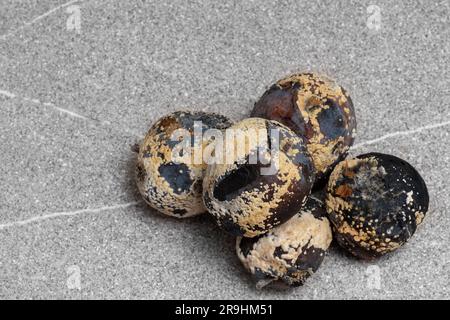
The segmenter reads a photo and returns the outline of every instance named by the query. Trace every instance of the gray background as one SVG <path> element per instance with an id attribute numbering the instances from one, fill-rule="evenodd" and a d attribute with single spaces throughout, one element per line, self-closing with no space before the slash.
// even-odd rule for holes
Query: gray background
<path id="1" fill-rule="evenodd" d="M 449 37 L 449 1 L 188 1 L 122 1 L 118 0 L 54 1 L 1 0 L 0 9 L 0 205 L 0 298 L 294 298 L 450 298 L 449 199 Z M 237 120 L 248 114 L 254 102 L 272 82 L 292 72 L 305 70 L 321 72 L 332 76 L 350 92 L 357 110 L 358 130 L 357 143 L 372 142 L 354 149 L 354 154 L 370 151 L 390 152 L 411 162 L 426 179 L 431 197 L 430 210 L 422 226 L 408 244 L 397 252 L 370 264 L 357 261 L 333 247 L 319 271 L 303 287 L 287 291 L 257 290 L 234 254 L 234 239 L 220 232 L 207 216 L 181 221 L 157 215 L 139 201 L 132 175 L 135 155 L 129 149 L 160 115 L 180 109 L 217 111 Z M 81 21 L 80 32 L 66 27 L 72 5 L 79 5 Z M 381 25 L 370 10 L 369 5 L 377 5 L 381 11 Z M 80 288 L 75 279 L 79 270 Z"/>

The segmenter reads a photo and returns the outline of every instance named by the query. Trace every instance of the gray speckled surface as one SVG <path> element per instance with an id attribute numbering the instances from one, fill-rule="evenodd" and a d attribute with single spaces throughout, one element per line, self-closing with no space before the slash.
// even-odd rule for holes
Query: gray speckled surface
<path id="1" fill-rule="evenodd" d="M 55 1 L 2 0 L 0 4 L 0 79 L 0 298 L 268 298 L 272 299 L 347 298 L 450 298 L 449 165 L 450 117 L 449 94 L 450 14 L 448 1 L 219 1 L 121 1 L 117 0 Z M 237 120 L 246 115 L 269 84 L 292 71 L 311 70 L 329 74 L 349 90 L 356 108 L 359 128 L 357 143 L 370 141 L 391 133 L 401 132 L 354 150 L 354 154 L 370 151 L 389 153 L 405 158 L 417 168 L 427 182 L 431 198 L 430 210 L 422 226 L 408 244 L 397 252 L 371 264 L 356 261 L 333 247 L 321 268 L 304 287 L 283 292 L 271 290 L 257 291 L 234 254 L 234 239 L 218 231 L 208 216 L 181 221 L 159 216 L 140 203 L 133 181 L 134 155 L 129 148 L 160 115 L 182 108 L 221 112 Z M 76 19 L 77 7 L 80 11 L 80 30 L 67 28 L 67 19 Z M 371 4 L 380 8 L 381 25 L 376 24 L 377 16 Z"/>

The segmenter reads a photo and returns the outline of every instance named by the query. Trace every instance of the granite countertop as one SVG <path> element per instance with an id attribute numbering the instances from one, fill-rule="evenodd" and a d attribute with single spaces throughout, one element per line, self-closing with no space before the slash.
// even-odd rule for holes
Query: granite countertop
<path id="1" fill-rule="evenodd" d="M 43 0 L 38 2 L 15 0 L 2 2 L 0 15 L 0 298 L 157 298 L 255 298 L 259 299 L 362 298 L 450 298 L 450 241 L 449 222 L 450 139 L 449 70 L 450 38 L 448 1 L 236 1 L 139 1 L 99 0 L 69 1 Z M 357 111 L 358 135 L 353 154 L 374 151 L 393 154 L 413 164 L 427 183 L 430 195 L 430 209 L 423 224 L 408 244 L 393 254 L 371 263 L 358 262 L 333 246 L 319 271 L 302 287 L 286 291 L 257 290 L 235 255 L 233 238 L 219 231 L 208 215 L 181 221 L 160 216 L 142 203 L 135 187 L 133 176 L 135 156 L 130 147 L 141 139 L 150 125 L 162 115 L 180 109 L 217 111 L 237 120 L 247 116 L 255 101 L 272 82 L 293 72 L 306 70 L 324 73 L 334 78 L 349 91 Z"/>

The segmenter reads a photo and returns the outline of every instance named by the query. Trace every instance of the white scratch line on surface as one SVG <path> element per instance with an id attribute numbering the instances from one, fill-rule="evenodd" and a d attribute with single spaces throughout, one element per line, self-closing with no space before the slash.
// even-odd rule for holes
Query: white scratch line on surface
<path id="1" fill-rule="evenodd" d="M 1 90 L 0 89 L 0 94 L 7 97 L 11 98 L 15 98 L 16 96 L 15 94 L 7 91 Z"/>
<path id="2" fill-rule="evenodd" d="M 11 92 L 3 90 L 0 90 L 0 94 L 9 98 L 17 98 L 21 99 L 25 101 L 31 102 L 35 104 L 43 105 L 49 107 L 51 107 L 59 111 L 67 114 L 73 117 L 79 118 L 85 120 L 93 120 L 81 115 L 76 113 L 72 111 L 59 107 L 58 107 L 52 103 L 48 102 L 42 102 L 39 100 L 26 97 L 19 97 L 15 94 Z"/>
<path id="3" fill-rule="evenodd" d="M 44 105 L 51 106 L 57 110 L 59 111 L 67 114 L 74 117 L 86 120 L 91 120 L 86 117 L 69 110 L 61 108 L 49 103 L 44 103 Z"/>
<path id="4" fill-rule="evenodd" d="M 81 214 L 92 213 L 98 213 L 104 211 L 127 208 L 141 203 L 139 200 L 134 202 L 124 203 L 111 206 L 106 206 L 98 208 L 90 208 L 73 211 L 63 212 L 59 212 L 38 216 L 34 217 L 24 220 L 6 223 L 4 224 L 0 224 L 0 230 L 5 229 L 9 227 L 21 226 L 33 223 L 35 223 L 50 219 L 66 216 L 73 216 Z"/>
<path id="5" fill-rule="evenodd" d="M 68 2 L 58 6 L 52 9 L 28 22 L 26 22 L 21 26 L 16 29 L 9 32 L 5 34 L 0 36 L 0 39 L 4 40 L 15 33 L 39 21 L 57 11 L 61 9 L 77 2 L 81 2 L 84 0 L 72 0 Z"/>
<path id="6" fill-rule="evenodd" d="M 111 123 L 108 121 L 102 121 L 84 116 L 77 113 L 73 111 L 59 107 L 54 104 L 50 102 L 42 102 L 39 100 L 26 97 L 20 97 L 14 93 L 0 89 L 0 94 L 8 98 L 14 99 L 15 98 L 19 99 L 36 104 L 43 105 L 43 106 L 50 107 L 56 110 L 69 115 L 76 118 L 82 119 L 86 121 L 96 122 L 104 126 L 108 126 L 112 128 L 112 130 L 117 131 L 115 128 L 111 127 Z M 140 140 L 144 137 L 142 135 L 127 129 L 128 128 L 124 128 L 121 132 L 122 133 L 124 132 L 137 139 Z"/>
<path id="7" fill-rule="evenodd" d="M 394 132 L 387 134 L 375 139 L 366 141 L 355 145 L 351 148 L 353 150 L 359 148 L 363 146 L 374 144 L 376 143 L 393 137 L 405 135 L 407 136 L 415 133 L 419 133 L 428 130 L 450 125 L 450 121 L 440 123 L 427 125 L 413 130 L 401 131 Z"/>

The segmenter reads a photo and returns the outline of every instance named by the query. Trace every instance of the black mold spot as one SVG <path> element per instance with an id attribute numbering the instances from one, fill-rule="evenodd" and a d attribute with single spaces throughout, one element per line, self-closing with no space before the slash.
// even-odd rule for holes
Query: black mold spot
<path id="1" fill-rule="evenodd" d="M 320 219 L 321 220 L 326 219 L 326 210 L 324 204 L 324 203 L 311 197 L 308 197 L 308 199 L 304 206 L 303 205 L 302 211 L 309 211 L 316 219 Z"/>
<path id="2" fill-rule="evenodd" d="M 253 248 L 254 244 L 261 238 L 261 236 L 258 236 L 253 238 L 242 237 L 239 243 L 239 247 L 244 257 L 247 257 Z"/>
<path id="3" fill-rule="evenodd" d="M 337 103 L 331 99 L 327 99 L 327 102 L 324 104 L 330 106 L 326 109 L 323 109 L 318 115 L 318 121 L 320 125 L 320 129 L 327 139 L 332 140 L 345 135 L 347 131 L 344 117 L 342 113 L 343 112 Z"/>
<path id="4" fill-rule="evenodd" d="M 187 212 L 187 210 L 183 209 L 176 209 L 172 211 L 174 212 L 173 213 L 176 215 L 182 216 L 186 214 Z"/>
<path id="5" fill-rule="evenodd" d="M 170 163 L 160 165 L 158 169 L 160 174 L 170 185 L 174 193 L 179 194 L 189 191 L 193 181 L 192 180 L 189 175 L 190 171 L 186 164 L 175 164 L 172 162 L 168 162 Z"/>
<path id="6" fill-rule="evenodd" d="M 274 249 L 274 253 L 273 254 L 274 256 L 279 258 L 282 259 L 281 256 L 286 253 L 285 252 L 282 248 L 283 247 L 279 246 Z M 289 264 L 291 260 L 289 260 L 283 259 L 286 260 Z"/>
<path id="7" fill-rule="evenodd" d="M 324 258 L 325 253 L 323 249 L 317 248 L 313 246 L 308 247 L 309 243 L 302 248 L 302 253 L 298 257 L 295 263 L 296 267 L 301 270 L 311 270 L 314 272 L 316 272 L 320 266 Z"/>

